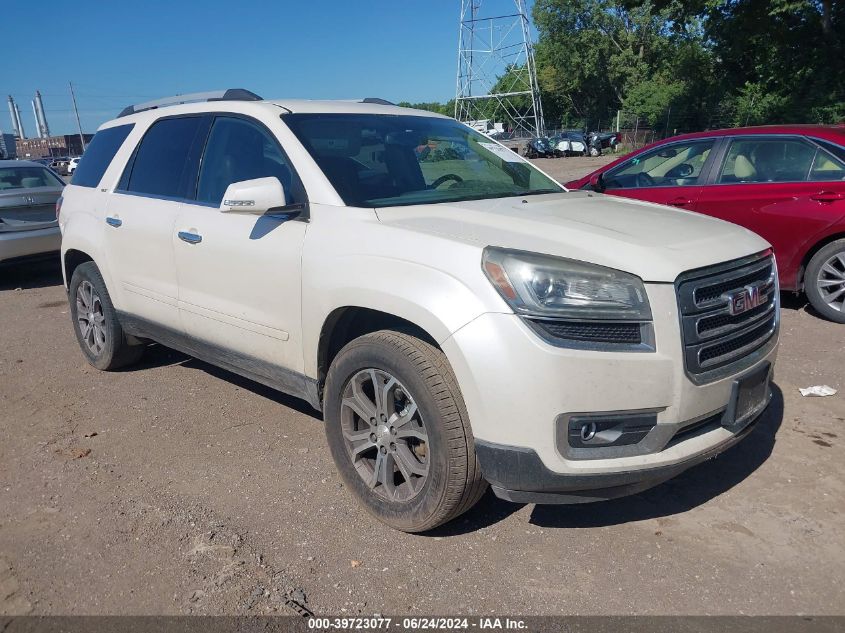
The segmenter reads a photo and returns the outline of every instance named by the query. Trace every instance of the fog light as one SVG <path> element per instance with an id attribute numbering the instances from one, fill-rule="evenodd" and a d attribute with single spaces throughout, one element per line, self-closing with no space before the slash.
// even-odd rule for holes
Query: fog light
<path id="1" fill-rule="evenodd" d="M 591 440 L 595 437 L 596 431 L 596 426 L 595 422 L 584 422 L 581 427 L 580 435 L 583 442 L 587 442 Z"/>
<path id="2" fill-rule="evenodd" d="M 646 413 L 632 412 L 631 413 L 589 414 L 580 414 L 570 417 L 566 426 L 567 444 L 573 448 L 594 449 L 602 447 L 623 446 L 637 444 L 653 429 L 657 422 L 657 414 L 650 412 Z"/>

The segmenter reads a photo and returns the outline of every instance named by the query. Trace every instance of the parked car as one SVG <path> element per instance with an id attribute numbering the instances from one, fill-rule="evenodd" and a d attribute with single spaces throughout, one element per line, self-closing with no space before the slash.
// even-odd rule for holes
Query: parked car
<path id="1" fill-rule="evenodd" d="M 7 262 L 21 258 L 59 251 L 61 238 L 56 218 L 56 205 L 65 184 L 50 170 L 36 162 L 16 160 L 0 160 L 0 262 Z"/>
<path id="2" fill-rule="evenodd" d="M 67 172 L 70 176 L 74 173 L 82 157 L 74 157 L 69 160 L 67 166 Z"/>
<path id="3" fill-rule="evenodd" d="M 782 289 L 806 293 L 807 298 L 820 315 L 837 322 L 845 323 L 845 125 L 831 126 L 771 126 L 719 130 L 679 136 L 647 146 L 566 185 L 572 189 L 596 189 L 608 194 L 666 204 L 705 214 L 739 224 L 759 234 L 774 246 Z"/>
<path id="4" fill-rule="evenodd" d="M 549 158 L 555 156 L 555 152 L 550 144 L 548 139 L 544 137 L 536 137 L 531 139 L 527 142 L 524 154 L 528 158 Z"/>
<path id="5" fill-rule="evenodd" d="M 549 142 L 556 155 L 565 157 L 587 155 L 587 141 L 583 132 L 573 130 L 569 130 L 550 137 Z"/>
<path id="6" fill-rule="evenodd" d="M 493 130 L 487 135 L 491 138 L 499 141 L 508 140 L 512 140 L 514 137 L 514 133 L 509 131 L 505 131 Z"/>
<path id="7" fill-rule="evenodd" d="M 589 149 L 588 154 L 593 157 L 602 155 L 603 150 L 608 149 L 615 152 L 619 142 L 617 133 L 594 131 L 585 134 Z"/>
<path id="8" fill-rule="evenodd" d="M 262 101 L 250 92 L 240 90 L 133 105 L 98 130 L 62 199 L 62 261 L 73 327 L 84 357 L 98 369 L 111 370 L 136 362 L 151 339 L 298 397 L 323 412 L 329 448 L 345 486 L 375 517 L 400 530 L 422 532 L 470 509 L 490 483 L 498 497 L 519 502 L 560 503 L 600 500 L 641 491 L 721 452 L 745 437 L 770 401 L 769 382 L 778 344 L 778 286 L 769 244 L 749 231 L 711 218 L 585 192 L 570 193 L 518 154 L 453 119 L 427 112 L 368 102 Z"/>
<path id="9" fill-rule="evenodd" d="M 69 157 L 53 157 L 49 163 L 49 167 L 54 170 L 58 174 L 63 176 L 68 174 L 67 169 L 69 161 Z"/>

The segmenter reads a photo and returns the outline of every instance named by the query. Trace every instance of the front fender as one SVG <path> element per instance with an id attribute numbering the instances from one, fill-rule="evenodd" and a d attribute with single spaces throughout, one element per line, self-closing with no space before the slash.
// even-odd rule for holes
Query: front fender
<path id="1" fill-rule="evenodd" d="M 309 312 L 303 319 L 304 365 L 306 374 L 312 377 L 318 376 L 318 346 L 323 325 L 328 317 L 338 308 L 359 307 L 372 309 L 399 317 L 416 325 L 426 332 L 439 344 L 446 340 L 456 331 L 490 309 L 475 291 L 456 277 L 447 273 L 416 262 L 396 260 L 379 256 L 340 257 L 323 275 L 308 275 L 310 279 L 303 284 L 303 305 Z M 332 284 L 323 284 L 319 282 L 331 278 Z"/>

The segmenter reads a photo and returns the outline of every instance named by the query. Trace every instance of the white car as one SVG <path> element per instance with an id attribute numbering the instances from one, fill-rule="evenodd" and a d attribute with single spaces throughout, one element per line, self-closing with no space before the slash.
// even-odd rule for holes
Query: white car
<path id="1" fill-rule="evenodd" d="M 471 508 L 490 483 L 497 496 L 517 502 L 564 503 L 607 499 L 643 490 L 725 450 L 747 434 L 768 404 L 779 322 L 777 275 L 769 244 L 736 225 L 675 209 L 565 188 L 510 150 L 451 118 L 380 102 L 263 101 L 248 91 L 230 90 L 131 106 L 99 129 L 65 194 L 60 216 L 63 266 L 73 325 L 83 353 L 92 365 L 106 371 L 137 361 L 149 340 L 161 343 L 306 400 L 323 413 L 328 443 L 340 474 L 354 496 L 377 518 L 400 530 L 423 532 Z"/>
<path id="2" fill-rule="evenodd" d="M 67 169 L 67 174 L 71 175 L 74 173 L 82 157 L 74 157 L 69 160 L 66 170 Z"/>
<path id="3" fill-rule="evenodd" d="M 56 204 L 62 193 L 64 182 L 52 171 L 43 165 L 32 161 L 14 160 L 0 160 L 0 262 L 10 262 L 60 251 L 61 234 L 56 219 Z"/>

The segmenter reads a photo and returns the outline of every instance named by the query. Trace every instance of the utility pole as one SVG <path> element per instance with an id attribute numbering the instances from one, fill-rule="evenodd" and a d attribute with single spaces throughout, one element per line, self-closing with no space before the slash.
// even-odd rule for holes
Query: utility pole
<path id="1" fill-rule="evenodd" d="M 482 9 L 482 0 L 461 0 L 459 23 L 458 61 L 455 102 L 455 118 L 463 122 L 474 123 L 482 120 L 511 124 L 518 135 L 542 136 L 545 130 L 526 0 L 488 0 Z"/>
<path id="2" fill-rule="evenodd" d="M 69 82 L 70 91 L 72 99 L 75 116 L 77 121 L 78 129 L 83 154 L 86 148 L 79 115 L 73 87 L 71 82 Z"/>

